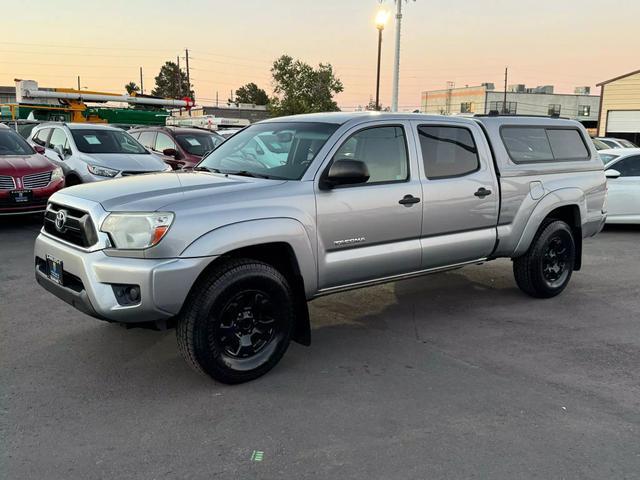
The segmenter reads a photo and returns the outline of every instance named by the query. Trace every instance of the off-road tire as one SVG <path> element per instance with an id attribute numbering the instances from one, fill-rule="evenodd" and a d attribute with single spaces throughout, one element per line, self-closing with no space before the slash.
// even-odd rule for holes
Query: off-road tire
<path id="1" fill-rule="evenodd" d="M 198 372 L 205 374 L 222 383 L 235 384 L 249 381 L 264 375 L 278 363 L 288 348 L 294 323 L 294 296 L 286 278 L 277 270 L 268 264 L 250 259 L 230 259 L 224 261 L 207 273 L 193 288 L 179 316 L 176 332 L 178 347 L 182 356 L 189 365 Z M 230 328 L 223 325 L 225 314 L 231 304 L 237 311 L 237 302 L 232 301 L 248 292 L 257 292 L 263 291 L 271 300 L 269 309 L 274 311 L 275 320 L 278 324 L 277 337 L 254 356 L 255 366 L 241 358 L 235 358 L 219 343 L 228 336 L 219 334 L 221 328 Z M 231 317 L 235 318 L 234 312 Z"/>
<path id="2" fill-rule="evenodd" d="M 541 298 L 551 298 L 561 293 L 566 287 L 572 275 L 576 252 L 575 242 L 572 230 L 563 220 L 546 219 L 538 230 L 527 252 L 523 255 L 513 260 L 513 269 L 516 282 L 520 289 L 532 297 Z M 545 275 L 545 262 L 548 258 L 550 243 L 560 240 L 567 250 L 562 273 L 556 281 L 550 281 Z"/>

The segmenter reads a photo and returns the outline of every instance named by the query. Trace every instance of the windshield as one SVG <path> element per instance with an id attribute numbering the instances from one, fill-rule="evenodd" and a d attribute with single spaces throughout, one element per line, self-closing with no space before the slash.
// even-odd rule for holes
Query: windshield
<path id="1" fill-rule="evenodd" d="M 203 132 L 201 133 L 178 133 L 174 135 L 179 145 L 189 154 L 197 156 L 203 156 L 207 153 L 215 148 L 223 142 L 223 138 L 215 134 Z"/>
<path id="2" fill-rule="evenodd" d="M 593 138 L 592 141 L 597 150 L 609 149 L 610 147 L 599 139 Z"/>
<path id="3" fill-rule="evenodd" d="M 293 180 L 300 179 L 321 148 L 339 126 L 335 124 L 296 122 L 254 124 L 234 135 L 203 159 L 198 167 L 225 173 L 241 173 L 246 175 Z"/>
<path id="4" fill-rule="evenodd" d="M 121 130 L 101 129 L 71 129 L 72 135 L 79 151 L 85 153 L 110 154 L 120 153 L 135 154 L 149 154 L 149 152 L 129 134 Z"/>
<path id="5" fill-rule="evenodd" d="M 4 129 L 0 129 L 0 156 L 7 155 L 33 155 L 34 151 L 26 141 L 19 135 L 12 130 L 2 128 Z"/>
<path id="6" fill-rule="evenodd" d="M 626 148 L 637 148 L 637 146 L 633 143 L 629 141 L 624 139 L 620 139 L 619 142 Z"/>
<path id="7" fill-rule="evenodd" d="M 617 155 L 609 154 L 602 154 L 601 152 L 600 157 L 602 161 L 604 165 L 619 157 Z"/>

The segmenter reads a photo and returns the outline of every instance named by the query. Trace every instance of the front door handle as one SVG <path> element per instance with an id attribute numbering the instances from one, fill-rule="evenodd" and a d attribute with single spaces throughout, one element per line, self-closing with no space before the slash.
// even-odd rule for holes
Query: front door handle
<path id="1" fill-rule="evenodd" d="M 398 203 L 402 205 L 410 206 L 413 204 L 418 203 L 420 202 L 420 198 L 412 196 L 413 195 L 409 194 L 403 197 Z"/>
<path id="2" fill-rule="evenodd" d="M 485 189 L 484 187 L 480 187 L 474 194 L 474 195 L 480 198 L 483 198 L 491 194 L 492 193 L 491 190 Z"/>

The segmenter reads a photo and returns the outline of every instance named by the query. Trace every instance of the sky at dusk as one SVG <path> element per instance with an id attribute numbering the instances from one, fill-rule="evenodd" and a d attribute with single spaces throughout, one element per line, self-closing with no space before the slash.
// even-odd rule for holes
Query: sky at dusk
<path id="1" fill-rule="evenodd" d="M 162 63 L 184 55 L 184 48 L 189 48 L 192 81 L 199 104 L 213 104 L 218 90 L 221 102 L 244 83 L 254 82 L 271 93 L 270 66 L 274 59 L 285 53 L 313 64 L 331 62 L 345 89 L 336 99 L 346 111 L 367 103 L 375 91 L 377 33 L 373 20 L 379 7 L 395 10 L 394 1 L 360 0 L 47 0 L 23 0 L 2 3 L 2 36 L 0 40 L 0 85 L 13 85 L 13 78 L 34 79 L 43 87 L 75 87 L 77 74 L 87 89 L 123 93 L 125 83 L 139 80 L 139 67 L 143 66 L 145 90 L 147 94 Z M 640 40 L 638 36 L 639 0 L 409 0 L 404 6 L 401 61 L 400 110 L 418 109 L 422 90 L 444 88 L 448 80 L 459 86 L 493 82 L 501 89 L 505 65 L 509 65 L 511 83 L 556 85 L 556 92 L 572 92 L 575 86 L 590 85 L 596 94 L 595 83 L 640 68 Z M 393 17 L 384 31 L 381 85 L 381 104 L 390 104 L 394 38 Z"/>

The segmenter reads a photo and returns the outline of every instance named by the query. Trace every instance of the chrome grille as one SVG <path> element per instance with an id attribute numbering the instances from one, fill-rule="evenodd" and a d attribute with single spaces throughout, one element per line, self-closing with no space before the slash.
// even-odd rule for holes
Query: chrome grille
<path id="1" fill-rule="evenodd" d="M 35 189 L 42 188 L 49 184 L 51 180 L 52 172 L 48 171 L 24 176 L 22 180 L 24 188 L 29 189 Z"/>
<path id="2" fill-rule="evenodd" d="M 13 177 L 9 176 L 0 176 L 0 190 L 13 190 L 15 187 L 15 185 Z"/>

